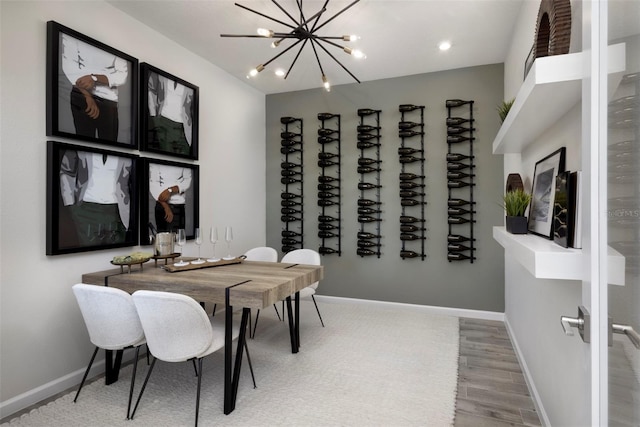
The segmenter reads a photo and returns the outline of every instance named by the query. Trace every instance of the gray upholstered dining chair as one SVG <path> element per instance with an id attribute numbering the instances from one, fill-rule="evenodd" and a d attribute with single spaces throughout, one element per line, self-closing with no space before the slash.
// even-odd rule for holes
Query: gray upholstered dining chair
<path id="1" fill-rule="evenodd" d="M 280 261 L 283 263 L 289 263 L 313 265 L 321 265 L 321 258 L 319 253 L 310 249 L 296 249 L 285 254 Z M 299 291 L 300 298 L 305 298 L 311 296 L 322 325 L 324 328 L 324 323 L 314 296 L 316 292 L 319 282 L 315 282 L 307 287 Z"/>
<path id="2" fill-rule="evenodd" d="M 127 348 L 135 348 L 135 354 L 127 410 L 127 420 L 129 418 L 140 346 L 146 343 L 145 336 L 131 295 L 124 291 L 116 288 L 84 284 L 74 284 L 72 288 L 88 330 L 90 341 L 96 346 L 73 401 L 76 402 L 99 349 L 110 350 L 123 350 Z"/>
<path id="3" fill-rule="evenodd" d="M 195 426 L 198 422 L 201 382 L 203 370 L 203 358 L 225 347 L 225 333 L 224 322 L 218 322 L 209 317 L 201 305 L 192 298 L 188 296 L 175 293 L 139 290 L 133 293 L 133 300 L 145 333 L 149 350 L 153 357 L 150 367 L 131 415 L 133 419 L 154 367 L 157 360 L 168 362 L 181 362 L 192 360 L 197 362 L 196 373 L 198 377 L 195 414 Z M 238 338 L 240 329 L 235 322 L 232 334 L 234 339 Z M 248 351 L 247 356 L 255 388 L 255 380 Z"/>

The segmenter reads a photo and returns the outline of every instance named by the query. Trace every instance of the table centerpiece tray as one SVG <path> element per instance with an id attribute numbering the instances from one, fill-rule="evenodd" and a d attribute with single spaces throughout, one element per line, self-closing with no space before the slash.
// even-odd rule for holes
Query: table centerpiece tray
<path id="1" fill-rule="evenodd" d="M 245 255 L 230 259 L 221 259 L 218 261 L 213 262 L 209 261 L 199 264 L 189 264 L 182 266 L 178 266 L 174 264 L 170 264 L 162 266 L 163 269 L 167 271 L 172 273 L 176 272 L 196 270 L 200 269 L 216 267 L 242 263 L 245 258 Z"/>

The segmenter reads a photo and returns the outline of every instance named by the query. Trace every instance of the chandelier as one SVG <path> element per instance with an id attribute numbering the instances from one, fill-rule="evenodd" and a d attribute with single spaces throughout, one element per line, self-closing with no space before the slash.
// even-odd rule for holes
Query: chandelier
<path id="1" fill-rule="evenodd" d="M 324 4 L 320 10 L 310 17 L 306 18 L 303 12 L 303 0 L 296 0 L 298 19 L 295 18 L 280 5 L 276 0 L 271 1 L 292 21 L 293 25 L 247 7 L 237 3 L 234 5 L 289 28 L 288 32 L 277 32 L 269 29 L 259 28 L 256 34 L 221 34 L 221 37 L 273 38 L 271 48 L 278 48 L 282 43 L 291 40 L 291 44 L 266 62 L 259 65 L 250 71 L 246 78 L 255 77 L 273 61 L 290 50 L 299 45 L 299 49 L 286 73 L 282 71 L 276 74 L 286 79 L 294 66 L 305 46 L 311 45 L 320 71 L 323 86 L 329 92 L 330 84 L 322 66 L 318 52 L 318 47 L 322 50 L 347 72 L 353 79 L 360 83 L 357 77 L 352 73 L 329 51 L 326 46 L 336 47 L 356 58 L 365 58 L 364 54 L 359 50 L 338 44 L 334 40 L 340 40 L 346 42 L 354 42 L 359 38 L 354 35 L 332 36 L 324 36 L 317 34 L 320 29 L 360 1 L 355 0 L 329 18 L 320 23 L 320 19 L 326 11 L 329 0 L 325 0 Z"/>

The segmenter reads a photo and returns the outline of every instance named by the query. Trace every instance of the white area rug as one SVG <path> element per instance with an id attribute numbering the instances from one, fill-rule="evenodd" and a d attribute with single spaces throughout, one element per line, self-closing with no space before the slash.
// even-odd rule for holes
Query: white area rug
<path id="1" fill-rule="evenodd" d="M 459 343 L 458 319 L 404 308 L 318 301 L 326 327 L 322 329 L 312 301 L 303 301 L 301 308 L 301 348 L 298 354 L 291 354 L 287 324 L 278 321 L 272 308 L 262 311 L 255 339 L 248 342 L 258 387 L 253 389 L 246 359 L 243 366 L 235 412 L 225 416 L 223 412 L 223 353 L 219 352 L 205 359 L 199 423 L 204 426 L 453 426 L 457 383 Z M 131 366 L 124 368 L 117 383 L 106 387 L 102 379 L 85 386 L 74 405 L 72 393 L 3 425 L 23 426 L 188 426 L 194 423 L 196 380 L 192 363 L 175 364 L 158 362 L 133 421 L 125 419 Z M 142 359 L 139 364 L 134 402 L 148 367 Z"/>

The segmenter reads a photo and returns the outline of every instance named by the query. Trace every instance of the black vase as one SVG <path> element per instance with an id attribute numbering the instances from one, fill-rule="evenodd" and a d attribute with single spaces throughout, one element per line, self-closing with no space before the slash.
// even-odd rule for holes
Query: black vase
<path id="1" fill-rule="evenodd" d="M 506 216 L 506 229 L 509 233 L 514 234 L 527 234 L 528 230 L 527 217 L 523 216 Z"/>

